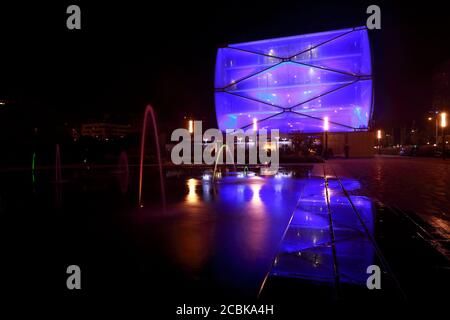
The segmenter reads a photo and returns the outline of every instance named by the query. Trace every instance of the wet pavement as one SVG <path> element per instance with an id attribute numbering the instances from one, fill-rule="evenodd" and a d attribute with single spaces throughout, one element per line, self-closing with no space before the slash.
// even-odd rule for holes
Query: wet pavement
<path id="1" fill-rule="evenodd" d="M 45 287 L 52 297 L 70 295 L 65 288 L 65 267 L 76 262 L 83 271 L 83 295 L 88 299 L 104 296 L 140 295 L 147 298 L 158 292 L 158 300 L 172 303 L 193 302 L 255 301 L 259 295 L 263 301 L 304 297 L 305 301 L 321 297 L 327 301 L 352 301 L 357 298 L 370 303 L 373 299 L 401 301 L 405 294 L 416 299 L 423 299 L 448 284 L 448 264 L 427 239 L 425 234 L 401 212 L 380 205 L 364 193 L 369 190 L 363 181 L 342 174 L 344 166 L 339 166 L 339 161 L 331 161 L 323 165 L 304 165 L 284 170 L 273 177 L 228 175 L 214 182 L 201 172 L 166 178 L 168 194 L 167 213 L 162 212 L 155 172 L 147 172 L 144 181 L 144 208 L 137 206 L 137 172 L 131 170 L 126 182 L 118 170 L 62 170 L 64 183 L 55 184 L 51 171 L 30 177 L 29 172 L 2 172 L 0 191 L 2 216 L 11 233 L 8 238 L 15 244 L 8 262 L 14 270 L 9 274 L 26 274 L 27 266 L 34 265 L 42 276 L 35 287 Z M 383 291 L 366 290 L 367 268 L 371 265 L 379 265 L 382 272 Z M 12 277 L 19 292 L 28 290 L 29 277 Z M 124 184 L 130 187 L 124 192 Z"/>
<path id="2" fill-rule="evenodd" d="M 316 164 L 311 172 L 312 177 L 306 179 L 302 194 L 286 229 L 276 257 L 259 294 L 264 300 L 282 297 L 286 300 L 286 292 L 296 291 L 295 297 L 307 301 L 316 301 L 318 297 L 327 301 L 363 300 L 370 301 L 381 296 L 385 299 L 396 299 L 400 301 L 405 297 L 399 284 L 377 244 L 375 230 L 377 215 L 375 204 L 371 199 L 363 196 L 351 196 L 348 192 L 360 190 L 359 181 L 338 177 L 328 164 Z M 376 266 L 381 271 L 383 286 L 383 294 L 377 296 L 375 291 L 368 290 L 366 284 L 369 266 Z"/>
<path id="3" fill-rule="evenodd" d="M 312 178 L 306 180 L 302 195 L 280 245 L 278 253 L 261 291 L 262 299 L 269 301 L 274 299 L 290 310 L 296 299 L 314 304 L 319 300 L 349 303 L 365 303 L 401 304 L 414 301 L 426 305 L 431 302 L 445 301 L 448 295 L 444 293 L 450 284 L 450 264 L 440 246 L 424 224 L 420 224 L 413 220 L 410 213 L 390 207 L 361 195 L 365 191 L 358 180 L 342 175 L 343 170 L 335 170 L 336 164 L 333 161 L 315 165 L 311 172 Z M 366 286 L 369 272 L 367 268 L 372 265 L 379 266 L 382 273 L 382 290 L 368 290 Z M 294 297 L 289 294 L 295 292 Z"/>
<path id="4" fill-rule="evenodd" d="M 444 161 L 440 159 L 426 158 L 415 158 L 395 156 L 377 156 L 372 159 L 351 159 L 333 160 L 327 161 L 340 176 L 356 179 L 361 182 L 360 193 L 379 201 L 389 206 L 394 206 L 404 210 L 412 210 L 433 227 L 440 237 L 450 240 L 450 194 L 449 190 L 450 180 L 450 160 Z"/>

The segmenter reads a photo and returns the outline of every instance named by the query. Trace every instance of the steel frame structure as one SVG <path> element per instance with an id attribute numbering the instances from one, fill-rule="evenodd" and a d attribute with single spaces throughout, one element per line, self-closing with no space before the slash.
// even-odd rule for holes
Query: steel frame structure
<path id="1" fill-rule="evenodd" d="M 328 115 L 330 124 L 335 126 L 329 129 L 334 132 L 365 131 L 369 129 L 369 123 L 372 116 L 374 99 L 373 92 L 371 66 L 371 51 L 368 39 L 367 30 L 364 26 L 354 28 L 286 38 L 281 38 L 230 45 L 219 49 L 217 54 L 215 88 L 217 121 L 221 130 L 232 129 L 247 129 L 253 125 L 252 112 L 248 112 L 248 123 L 242 123 L 234 125 L 225 124 L 222 117 L 231 115 L 227 111 L 226 101 L 230 96 L 239 99 L 235 104 L 239 110 L 239 103 L 255 103 L 255 109 L 265 109 L 270 110 L 272 114 L 257 119 L 260 128 L 270 127 L 271 119 L 279 118 L 288 120 L 292 117 L 296 120 L 311 119 L 319 121 L 312 129 L 306 124 L 299 129 L 290 124 L 288 128 L 281 124 L 280 132 L 293 131 L 318 132 L 324 117 L 322 109 L 317 112 L 303 112 L 299 107 L 318 101 L 323 97 L 329 96 L 336 92 L 341 92 L 345 88 L 354 88 L 362 82 L 366 82 L 365 98 L 359 98 L 366 103 L 364 119 L 360 121 L 358 126 L 354 126 L 345 119 L 340 119 L 332 114 Z M 259 98 L 261 92 L 265 94 L 278 90 L 280 86 L 271 86 L 267 83 L 267 87 L 259 88 L 259 81 L 255 86 L 254 81 L 263 78 L 279 67 L 285 67 L 284 73 L 305 73 L 304 69 L 296 70 L 297 66 L 301 68 L 309 68 L 310 74 L 317 70 L 319 75 L 331 77 L 344 77 L 345 80 L 337 81 L 340 85 L 331 84 L 318 79 L 314 86 L 319 88 L 317 93 L 308 98 L 289 105 L 284 104 Z M 287 43 L 287 47 L 292 46 L 289 41 L 296 45 L 297 40 L 305 42 L 302 37 L 323 37 L 327 39 L 314 44 L 309 44 L 307 48 L 297 51 L 292 54 L 275 54 L 273 49 L 267 52 L 268 48 L 280 48 L 279 43 Z M 326 46 L 329 52 L 333 50 L 333 44 L 339 46 L 336 51 L 343 51 L 347 50 L 360 51 L 352 63 L 352 55 L 343 55 L 330 59 L 333 64 L 350 68 L 340 68 L 320 63 L 329 57 L 313 59 L 313 51 L 317 56 L 317 51 Z M 244 64 L 243 69 L 248 68 L 253 70 L 233 81 L 225 73 L 233 67 L 233 61 L 239 61 L 240 57 L 244 61 L 267 59 L 271 61 L 267 67 L 264 63 L 259 66 Z M 311 88 L 313 79 L 306 76 L 303 83 L 291 85 L 287 92 L 295 92 L 297 86 L 299 91 L 303 85 Z M 244 92 L 239 87 L 249 87 L 248 83 L 254 85 L 248 91 L 259 92 L 250 94 Z M 341 110 L 352 108 L 348 105 L 342 105 Z M 223 57 L 224 54 L 233 55 L 234 58 Z M 319 89 L 327 86 L 331 87 L 326 90 Z M 245 109 L 238 115 L 246 114 Z M 286 51 L 285 47 L 281 46 L 282 51 Z M 358 64 L 360 68 L 351 67 Z M 329 32 L 335 36 L 328 36 Z M 370 96 L 366 94 L 370 90 Z"/>

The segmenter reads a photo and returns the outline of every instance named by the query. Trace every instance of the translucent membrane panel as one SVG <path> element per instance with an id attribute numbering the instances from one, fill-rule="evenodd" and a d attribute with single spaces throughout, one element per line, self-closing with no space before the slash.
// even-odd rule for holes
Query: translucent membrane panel
<path id="1" fill-rule="evenodd" d="M 337 258 L 339 267 L 340 277 L 341 277 L 340 281 L 344 283 L 350 283 L 364 285 L 367 280 L 367 267 L 374 264 L 375 252 L 373 245 L 367 236 L 358 231 L 349 228 L 347 229 L 341 229 L 335 230 L 335 235 Z"/>
<path id="2" fill-rule="evenodd" d="M 353 29 L 343 29 L 345 30 L 340 30 L 318 33 L 302 35 L 297 36 L 250 42 L 245 43 L 233 44 L 229 46 L 240 49 L 281 58 L 288 58 L 319 44 L 352 30 Z"/>
<path id="3" fill-rule="evenodd" d="M 368 35 L 366 28 L 361 30 L 356 30 L 341 36 L 333 40 L 308 51 L 293 57 L 292 60 L 295 61 L 349 73 L 357 75 L 371 75 L 371 66 L 370 49 Z"/>
<path id="4" fill-rule="evenodd" d="M 227 48 L 218 49 L 216 64 L 215 81 L 215 88 L 222 88 L 250 75 L 258 72 L 280 62 L 281 60 L 276 58 L 268 57 L 239 50 Z"/>
<path id="5" fill-rule="evenodd" d="M 216 114 L 220 130 L 224 131 L 227 129 L 239 129 L 248 126 L 252 126 L 254 117 L 259 121 L 260 120 L 274 115 L 282 111 L 281 109 L 255 101 L 222 92 L 218 92 L 215 94 Z"/>
<path id="6" fill-rule="evenodd" d="M 292 111 L 311 116 L 317 117 L 322 119 L 327 116 L 330 121 L 334 122 L 357 129 L 367 129 L 371 113 L 372 93 L 372 80 L 361 80 L 336 91 L 293 108 Z"/>
<path id="7" fill-rule="evenodd" d="M 353 76 L 343 74 L 305 66 L 291 62 L 284 62 L 267 70 L 248 78 L 229 87 L 226 90 L 242 96 L 247 97 L 285 108 L 293 106 L 343 86 L 356 80 Z"/>
<path id="8" fill-rule="evenodd" d="M 374 232 L 374 225 L 375 211 L 373 203 L 369 198 L 362 196 L 350 196 L 351 199 L 356 208 L 369 231 L 372 235 Z"/>
<path id="9" fill-rule="evenodd" d="M 366 269 L 368 265 L 373 264 L 375 253 L 374 248 L 366 232 L 347 198 L 343 193 L 341 188 L 338 182 L 334 180 L 329 180 L 330 202 L 330 207 L 333 217 L 333 224 L 335 236 L 336 250 L 340 274 L 343 282 L 348 282 L 361 284 L 365 284 L 367 277 Z M 371 234 L 373 234 L 373 203 L 369 199 L 362 197 L 353 197 L 352 200 L 355 207 L 365 224 Z"/>
<path id="10" fill-rule="evenodd" d="M 323 132 L 323 123 L 322 119 L 311 118 L 311 117 L 301 115 L 291 112 L 284 112 L 273 117 L 269 119 L 261 121 L 258 124 L 259 129 L 277 129 L 281 132 L 303 132 L 307 133 L 316 132 Z M 331 123 L 329 123 L 329 132 L 336 132 L 353 131 L 353 129 L 343 126 Z"/>
<path id="11" fill-rule="evenodd" d="M 326 115 L 334 124 L 330 123 L 330 131 L 352 131 L 352 129 L 367 129 L 372 111 L 372 80 L 358 80 L 360 75 L 370 77 L 371 71 L 370 51 L 367 31 L 364 27 L 284 38 L 237 44 L 219 50 L 217 57 L 215 86 L 232 95 L 227 96 L 222 93 L 216 95 L 216 109 L 220 128 L 236 129 L 251 125 L 247 120 L 255 118 L 260 119 L 269 127 L 287 131 L 323 132 L 322 120 Z M 285 118 L 287 114 L 303 123 L 296 126 L 287 123 Z M 262 120 L 281 111 L 291 110 L 301 114 L 288 113 L 266 120 Z"/>
<path id="12" fill-rule="evenodd" d="M 330 244 L 331 240 L 327 201 L 324 195 L 325 190 L 323 179 L 310 178 L 305 184 L 300 201 L 286 232 L 274 265 L 271 271 L 271 276 L 284 276 L 312 280 L 334 282 L 333 255 Z M 335 239 L 337 264 L 339 268 L 340 282 L 364 285 L 367 279 L 366 267 L 375 263 L 375 250 L 350 203 L 344 194 L 338 181 L 329 178 L 328 184 L 330 199 L 330 208 L 333 219 L 333 230 Z M 352 196 L 352 200 L 358 212 L 362 218 L 371 234 L 373 234 L 374 226 L 374 215 L 372 202 L 368 198 Z M 346 186 L 356 189 L 360 187 L 359 182 L 352 180 L 344 181 Z"/>
<path id="13" fill-rule="evenodd" d="M 271 275 L 276 276 L 291 277 L 316 281 L 323 282 L 334 282 L 333 261 L 333 254 L 330 246 L 314 246 L 314 247 L 302 250 L 296 253 L 290 252 L 284 247 L 285 243 L 284 241 L 280 249 L 281 253 L 277 257 L 277 262 L 271 270 Z"/>

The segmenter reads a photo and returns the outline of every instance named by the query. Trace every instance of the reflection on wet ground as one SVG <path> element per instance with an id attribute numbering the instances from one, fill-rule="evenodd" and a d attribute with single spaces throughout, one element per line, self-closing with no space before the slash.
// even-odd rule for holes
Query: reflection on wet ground
<path id="1" fill-rule="evenodd" d="M 448 181 L 450 181 L 450 162 L 437 159 L 383 156 L 379 156 L 374 159 L 360 159 L 334 160 L 330 162 L 335 168 L 339 175 L 353 178 L 361 182 L 362 187 L 358 192 L 389 205 L 398 207 L 403 210 L 411 210 L 418 214 L 428 223 L 432 225 L 439 237 L 450 240 L 450 194 L 448 190 Z"/>
<path id="2" fill-rule="evenodd" d="M 375 217 L 376 213 L 374 203 L 368 198 L 361 196 L 349 196 L 349 192 L 360 188 L 358 181 L 343 179 L 327 174 L 323 170 L 330 170 L 327 166 L 318 165 L 319 172 L 324 172 L 322 177 L 317 177 L 306 179 L 302 194 L 285 233 L 271 270 L 266 279 L 260 294 L 264 297 L 271 297 L 283 295 L 283 291 L 298 291 L 296 296 L 308 301 L 316 299 L 315 295 L 311 296 L 308 289 L 299 294 L 298 290 L 316 284 L 315 294 L 321 291 L 320 296 L 329 300 L 341 300 L 345 298 L 355 299 L 356 292 L 368 291 L 366 283 L 370 274 L 368 267 L 375 265 L 380 268 L 384 286 L 387 292 L 386 297 L 394 297 L 398 299 L 402 297 L 402 292 L 396 280 L 375 241 Z M 367 302 L 374 296 L 366 296 Z M 289 283 L 287 279 L 296 279 Z"/>
<path id="3" fill-rule="evenodd" d="M 19 258 L 24 266 L 39 260 L 46 273 L 46 287 L 57 292 L 65 282 L 64 273 L 57 272 L 76 262 L 86 271 L 85 290 L 92 297 L 99 295 L 122 295 L 126 292 L 147 292 L 149 287 L 158 292 L 161 298 L 182 302 L 240 298 L 255 299 L 259 294 L 262 299 L 309 296 L 311 292 L 330 300 L 348 298 L 372 298 L 366 287 L 367 267 L 374 264 L 381 267 L 384 296 L 402 299 L 403 293 L 396 277 L 400 272 L 405 283 L 412 272 L 404 272 L 405 265 L 411 262 L 397 250 L 407 251 L 413 262 L 418 259 L 413 252 L 419 252 L 427 260 L 419 265 L 425 273 L 443 265 L 432 249 L 418 242 L 411 245 L 410 236 L 416 232 L 400 219 L 383 211 L 369 198 L 357 194 L 361 186 L 359 181 L 340 177 L 323 165 L 311 165 L 283 171 L 278 175 L 265 177 L 254 174 L 224 174 L 220 180 L 212 181 L 201 171 L 175 175 L 166 179 L 168 202 L 166 215 L 161 210 L 158 186 L 151 175 L 143 193 L 144 208 L 136 208 L 137 172 L 127 171 L 127 177 L 130 181 L 128 191 L 124 190 L 123 175 L 106 170 L 63 171 L 64 183 L 56 187 L 50 178 L 41 173 L 31 179 L 28 174 L 4 173 L 0 190 L 2 215 L 12 217 L 11 228 L 21 248 Z M 23 188 L 25 179 L 29 181 L 28 189 Z M 58 206 L 54 203 L 57 190 Z"/>
<path id="4" fill-rule="evenodd" d="M 317 178 L 308 180 L 298 206 L 295 211 L 282 243 L 281 248 L 272 271 L 272 275 L 283 275 L 322 281 L 335 281 L 336 276 L 342 281 L 365 285 L 367 277 L 366 268 L 374 263 L 375 252 L 373 246 L 349 201 L 344 195 L 337 181 L 329 181 L 327 191 L 324 179 Z M 358 197 L 352 199 L 369 231 L 373 233 L 373 210 L 371 201 L 363 197 Z"/>
<path id="5" fill-rule="evenodd" d="M 156 222 L 159 227 L 151 232 L 158 232 L 159 241 L 164 243 L 162 251 L 169 255 L 171 261 L 180 272 L 195 280 L 195 286 L 217 288 L 208 294 L 213 295 L 220 291 L 228 293 L 232 296 L 239 292 L 240 296 L 255 297 L 261 283 L 276 252 L 279 241 L 299 198 L 304 182 L 300 179 L 288 179 L 227 176 L 215 182 L 198 178 L 186 178 L 184 195 L 168 206 L 169 213 L 174 216 Z M 135 215 L 133 223 L 140 229 L 154 229 L 155 221 L 150 219 L 152 208 L 147 212 L 145 209 Z M 137 235 L 145 232 L 138 230 Z"/>

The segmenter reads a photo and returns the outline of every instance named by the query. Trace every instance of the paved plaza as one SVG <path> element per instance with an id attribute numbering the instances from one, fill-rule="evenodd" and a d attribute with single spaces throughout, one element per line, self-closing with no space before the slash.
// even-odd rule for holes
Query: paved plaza
<path id="1" fill-rule="evenodd" d="M 427 158 L 417 158 L 389 156 L 377 156 L 371 159 L 337 159 L 326 162 L 332 166 L 338 175 L 358 180 L 361 184 L 360 192 L 387 205 L 407 211 L 413 211 L 432 226 L 437 235 L 447 240 L 450 240 L 450 196 L 448 189 L 450 178 L 450 160 L 445 161 L 441 159 Z"/>

